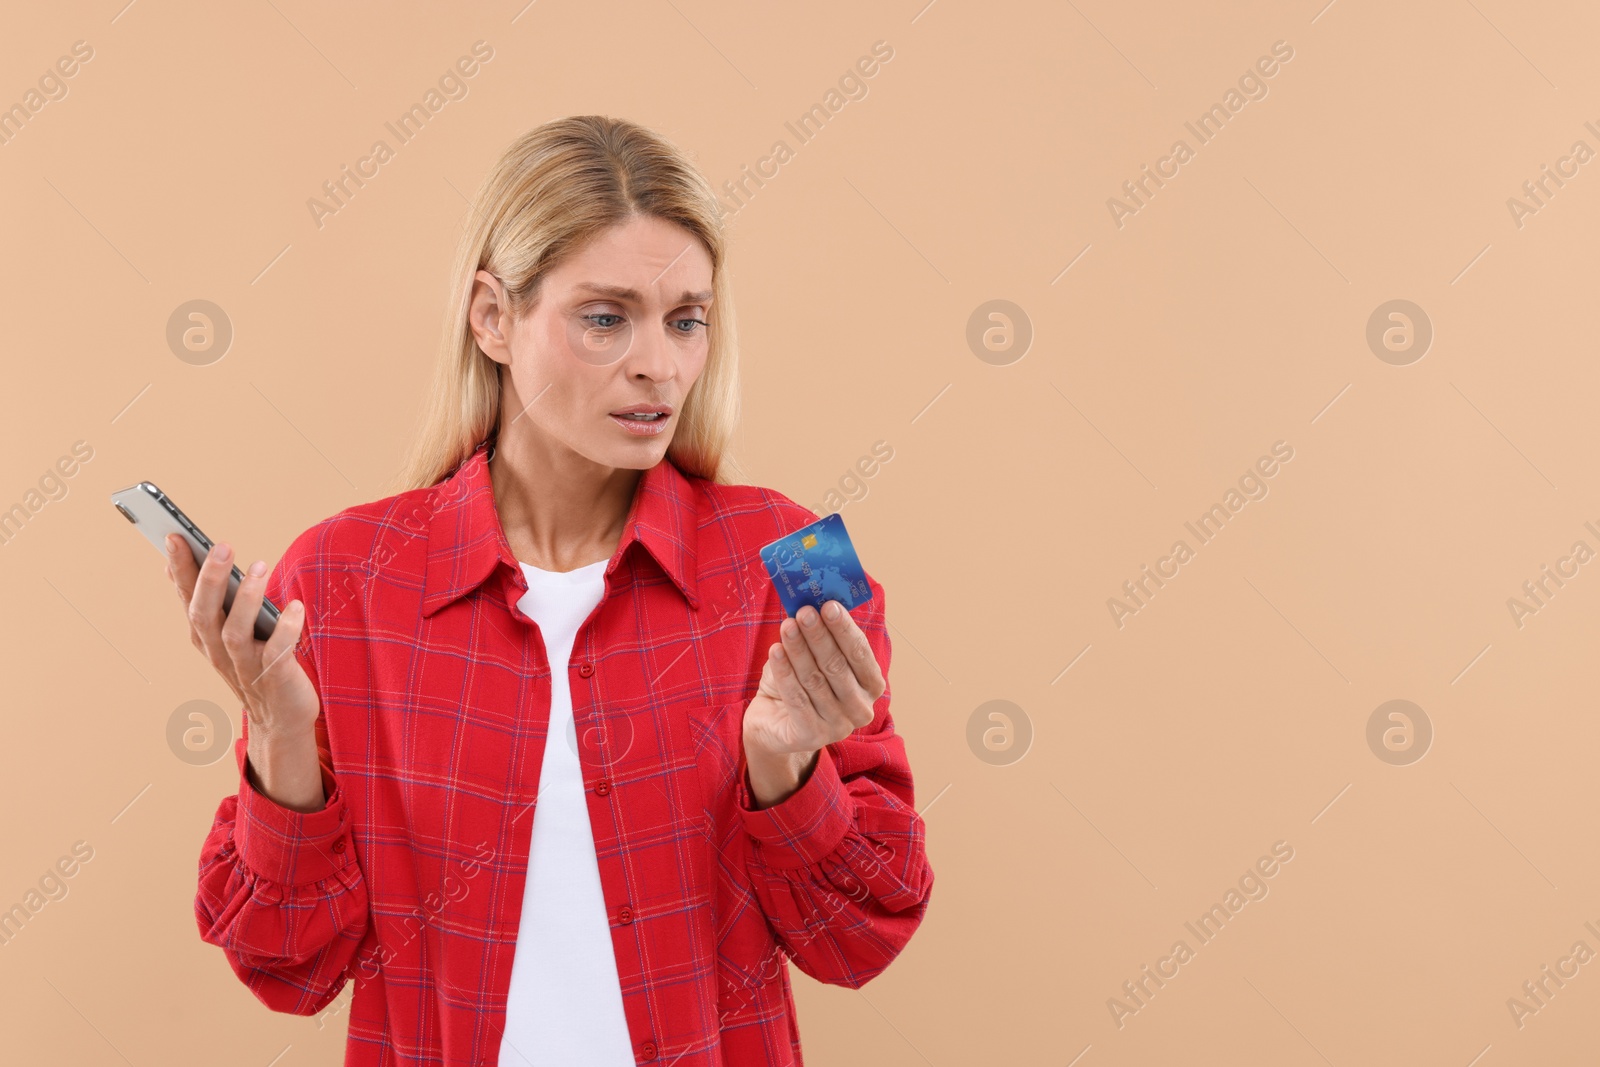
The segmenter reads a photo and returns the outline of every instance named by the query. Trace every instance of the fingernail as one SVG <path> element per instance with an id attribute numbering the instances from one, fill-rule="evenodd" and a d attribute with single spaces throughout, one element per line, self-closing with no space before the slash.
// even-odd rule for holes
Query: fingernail
<path id="1" fill-rule="evenodd" d="M 266 572 L 267 566 L 264 560 L 257 560 L 248 567 L 248 574 L 253 577 L 259 577 Z"/>
<path id="2" fill-rule="evenodd" d="M 840 605 L 834 601 L 829 601 L 824 605 L 823 612 L 824 616 L 831 621 L 835 620 L 839 617 L 841 610 Z"/>
<path id="3" fill-rule="evenodd" d="M 812 609 L 801 613 L 800 618 L 802 624 L 809 628 L 817 625 L 817 616 L 814 609 Z"/>
<path id="4" fill-rule="evenodd" d="M 230 547 L 223 543 L 214 543 L 207 557 L 218 559 L 218 561 L 226 562 L 229 558 L 231 554 Z"/>

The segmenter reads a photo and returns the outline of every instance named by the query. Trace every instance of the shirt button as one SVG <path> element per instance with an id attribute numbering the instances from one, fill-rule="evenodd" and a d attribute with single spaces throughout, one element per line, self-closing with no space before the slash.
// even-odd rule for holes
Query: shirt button
<path id="1" fill-rule="evenodd" d="M 641 1044 L 640 1049 L 641 1056 L 646 1059 L 652 1059 L 656 1057 L 658 1050 L 656 1044 L 652 1041 L 646 1041 Z"/>
<path id="2" fill-rule="evenodd" d="M 343 853 L 346 848 L 346 840 L 343 836 L 333 841 L 331 848 L 336 853 Z"/>
<path id="3" fill-rule="evenodd" d="M 634 916 L 630 906 L 624 905 L 618 909 L 617 916 L 619 922 L 623 924 L 631 924 Z"/>
<path id="4" fill-rule="evenodd" d="M 593 675 L 594 671 L 594 667 L 592 663 L 586 661 L 578 664 L 578 672 L 581 677 L 587 678 Z"/>
<path id="5" fill-rule="evenodd" d="M 608 795 L 611 790 L 611 785 L 609 781 L 605 779 L 601 779 L 596 783 L 594 788 L 597 795 L 604 796 Z"/>

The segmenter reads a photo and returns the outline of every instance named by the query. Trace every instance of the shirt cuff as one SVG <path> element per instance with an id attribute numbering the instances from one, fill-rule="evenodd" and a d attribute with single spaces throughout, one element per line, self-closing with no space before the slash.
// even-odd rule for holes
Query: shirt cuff
<path id="1" fill-rule="evenodd" d="M 790 868 L 814 864 L 837 849 L 854 824 L 854 798 L 844 785 L 829 749 L 825 745 L 818 753 L 816 764 L 807 780 L 792 794 L 776 805 L 755 810 L 748 778 L 748 764 L 741 758 L 737 792 L 738 804 L 744 825 L 752 840 L 756 858 L 772 868 Z"/>
<path id="2" fill-rule="evenodd" d="M 229 840 L 243 866 L 264 880 L 286 886 L 300 886 L 327 879 L 355 862 L 349 838 L 348 810 L 338 784 L 323 767 L 322 774 L 326 804 L 321 810 L 305 813 L 286 808 L 257 791 L 241 767 L 236 818 Z"/>

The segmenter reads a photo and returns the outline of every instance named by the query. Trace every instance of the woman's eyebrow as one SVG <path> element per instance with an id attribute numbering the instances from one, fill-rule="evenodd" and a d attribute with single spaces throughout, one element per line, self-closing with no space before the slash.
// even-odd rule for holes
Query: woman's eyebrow
<path id="1" fill-rule="evenodd" d="M 599 295 L 638 302 L 643 302 L 639 292 L 630 288 L 591 282 L 578 282 L 574 288 L 586 290 Z M 709 301 L 713 295 L 711 291 L 690 292 L 686 291 L 681 294 L 679 303 L 684 304 L 703 304 Z"/>

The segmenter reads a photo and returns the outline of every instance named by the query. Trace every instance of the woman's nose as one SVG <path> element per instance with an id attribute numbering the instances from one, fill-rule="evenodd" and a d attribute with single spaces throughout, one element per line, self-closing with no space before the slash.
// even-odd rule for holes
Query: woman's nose
<path id="1" fill-rule="evenodd" d="M 669 345 L 667 338 L 654 329 L 635 330 L 627 356 L 629 373 L 642 374 L 656 380 L 661 380 L 673 376 L 677 360 Z"/>

